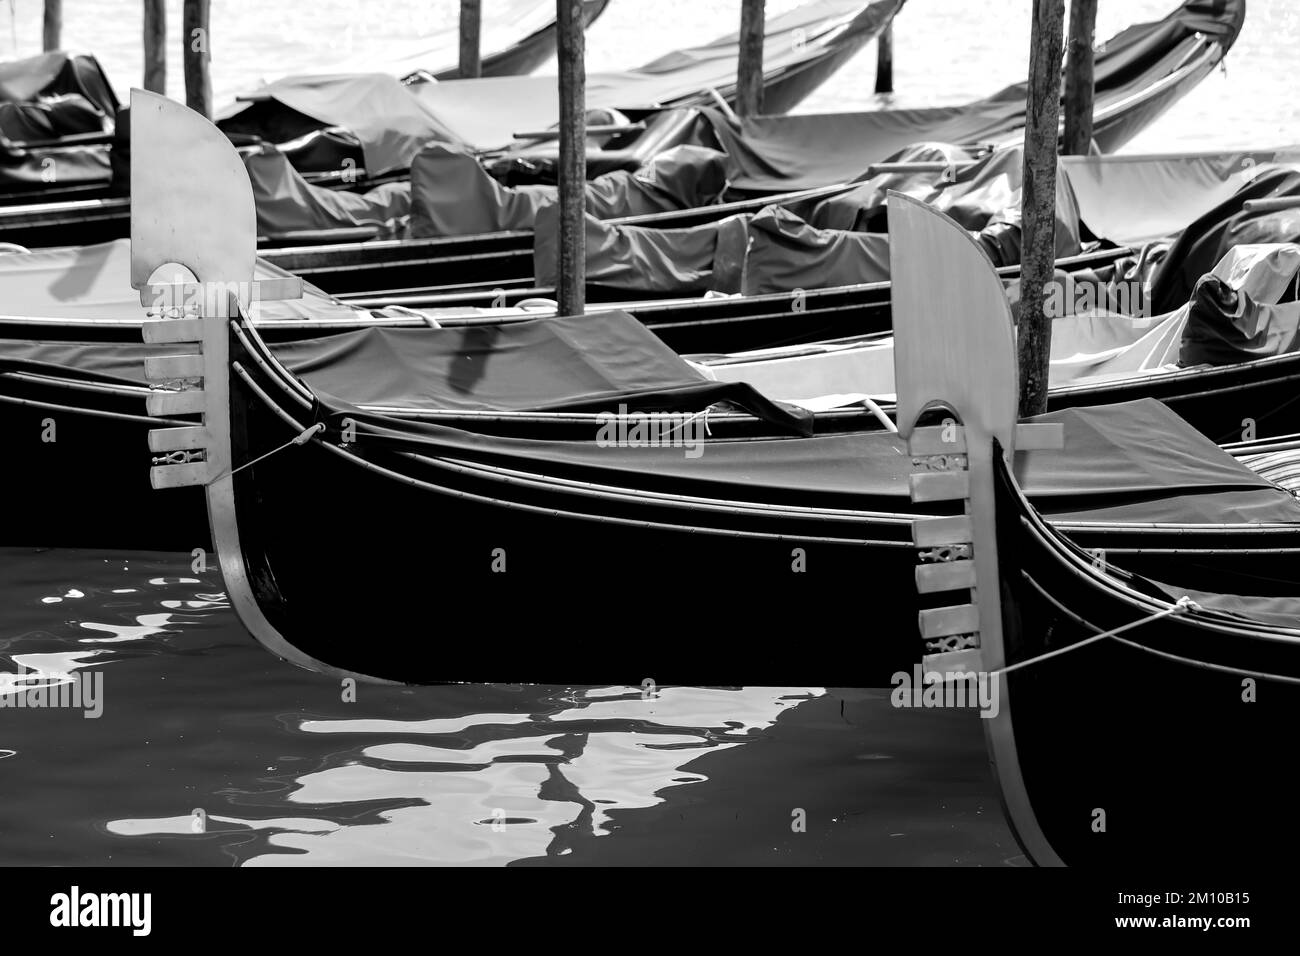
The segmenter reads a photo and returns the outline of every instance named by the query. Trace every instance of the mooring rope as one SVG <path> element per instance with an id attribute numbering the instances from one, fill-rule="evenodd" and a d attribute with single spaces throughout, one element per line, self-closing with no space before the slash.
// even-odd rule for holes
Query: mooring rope
<path id="1" fill-rule="evenodd" d="M 227 471 L 211 479 L 207 484 L 212 484 L 223 478 L 231 476 L 246 468 L 250 467 L 287 448 L 304 444 L 317 434 L 325 430 L 325 424 L 318 422 L 309 427 L 287 442 L 267 452 L 259 457 Z"/>
<path id="2" fill-rule="evenodd" d="M 1187 610 L 1199 610 L 1199 606 L 1186 595 L 1169 607 L 1141 619 L 1111 630 L 1100 633 L 1081 641 L 993 671 L 993 675 L 1005 674 L 1067 653 L 1101 640 L 1113 637 L 1119 634 L 1168 616 L 1181 613 Z"/>
<path id="3" fill-rule="evenodd" d="M 703 427 L 706 436 L 711 437 L 712 435 L 711 428 L 709 422 L 709 414 L 713 406 L 711 405 L 701 411 L 691 415 L 668 430 L 663 437 L 667 437 L 671 436 L 676 432 L 687 427 L 696 420 L 703 417 Z"/>

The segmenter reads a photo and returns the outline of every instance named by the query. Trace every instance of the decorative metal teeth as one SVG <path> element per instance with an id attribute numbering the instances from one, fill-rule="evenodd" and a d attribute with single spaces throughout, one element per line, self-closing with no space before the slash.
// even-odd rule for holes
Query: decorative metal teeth
<path id="1" fill-rule="evenodd" d="M 947 454 L 939 455 L 912 457 L 912 466 L 930 471 L 951 471 L 966 470 L 968 466 L 968 457 L 963 454 Z"/>
<path id="2" fill-rule="evenodd" d="M 948 562 L 971 559 L 972 553 L 971 545 L 968 543 L 939 547 L 919 552 L 919 557 L 922 562 Z"/>
<path id="3" fill-rule="evenodd" d="M 952 652 L 980 647 L 979 636 L 976 632 L 967 634 L 953 635 L 924 640 L 926 655 Z"/>
<path id="4" fill-rule="evenodd" d="M 151 391 L 183 391 L 201 388 L 203 383 L 202 378 L 179 378 L 151 384 Z"/>
<path id="5" fill-rule="evenodd" d="M 189 450 L 185 451 L 176 451 L 160 456 L 152 457 L 152 465 L 164 465 L 185 464 L 193 462 L 206 461 L 206 452 L 202 450 Z"/>

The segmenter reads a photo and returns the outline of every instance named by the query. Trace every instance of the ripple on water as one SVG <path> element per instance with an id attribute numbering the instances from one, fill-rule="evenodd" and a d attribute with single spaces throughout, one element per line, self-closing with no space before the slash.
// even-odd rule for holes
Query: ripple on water
<path id="1" fill-rule="evenodd" d="M 0 548 L 1 599 L 13 610 L 0 624 L 0 672 L 104 673 L 104 709 L 99 719 L 52 711 L 8 711 L 0 729 L 6 797 L 0 804 L 0 862 L 56 864 L 502 864 L 523 861 L 599 861 L 610 855 L 666 862 L 747 860 L 760 846 L 789 860 L 857 862 L 877 852 L 910 862 L 930 842 L 945 859 L 999 863 L 1011 845 L 988 783 L 977 725 L 934 717 L 922 736 L 902 725 L 881 691 L 827 693 L 820 688 L 572 687 L 455 685 L 421 688 L 360 685 L 352 696 L 338 682 L 286 665 L 255 646 L 234 620 L 215 574 L 189 576 L 189 555 L 115 556 L 78 552 L 13 553 Z M 805 808 L 814 824 L 807 840 L 790 836 L 791 807 Z M 43 605 L 42 596 L 80 591 L 77 601 Z M 939 787 L 910 782 L 908 772 L 939 779 Z"/>

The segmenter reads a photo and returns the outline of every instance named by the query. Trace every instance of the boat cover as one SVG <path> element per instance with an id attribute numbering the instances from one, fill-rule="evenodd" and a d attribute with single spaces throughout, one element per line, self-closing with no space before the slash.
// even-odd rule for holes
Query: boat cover
<path id="1" fill-rule="evenodd" d="M 328 440 L 341 433 L 343 418 L 357 421 L 360 449 L 371 443 L 424 455 L 493 464 L 528 472 L 627 488 L 670 488 L 672 493 L 720 499 L 912 513 L 908 481 L 913 465 L 897 433 L 879 432 L 709 443 L 694 457 L 684 448 L 504 438 L 366 412 L 318 391 Z M 1065 424 L 1065 449 L 1028 452 L 1018 457 L 1017 470 L 1022 486 L 1046 515 L 1071 519 L 1190 523 L 1300 521 L 1300 505 L 1289 493 L 1247 469 L 1156 400 L 1145 399 L 1124 404 L 1063 410 L 1034 419 Z"/>
<path id="2" fill-rule="evenodd" d="M 1275 213 L 1245 212 L 1244 205 L 1248 200 L 1285 197 L 1300 197 L 1300 170 L 1283 165 L 1270 165 L 1261 168 L 1257 174 L 1228 197 L 1186 227 L 1171 249 L 1167 258 L 1153 278 L 1151 295 L 1153 311 L 1168 311 L 1186 302 L 1199 279 L 1234 246 L 1243 243 L 1259 243 L 1300 242 L 1300 208 Z"/>
<path id="3" fill-rule="evenodd" d="M 1054 318 L 1050 383 L 1055 384 L 1152 372 L 1174 367 L 1243 361 L 1291 351 L 1300 315 L 1300 305 L 1276 305 L 1300 269 L 1300 247 L 1292 245 L 1245 245 L 1233 248 L 1197 286 L 1188 302 L 1171 312 L 1143 318 L 1100 309 Z"/>
<path id="4" fill-rule="evenodd" d="M 887 234 L 816 228 L 780 205 L 770 206 L 751 216 L 739 216 L 684 229 L 666 229 L 587 220 L 586 268 L 588 282 L 623 291 L 686 295 L 708 291 L 756 294 L 823 288 L 887 280 L 890 274 Z M 995 152 L 944 182 L 935 183 L 933 174 L 926 174 L 927 185 L 911 184 L 913 191 L 972 231 L 998 267 L 1020 262 L 1021 150 L 1017 148 Z M 893 175 L 862 184 L 864 188 L 822 201 L 813 213 L 823 219 L 884 227 L 883 199 Z M 539 214 L 534 239 L 534 275 L 539 287 L 554 286 L 558 267 L 558 240 L 554 212 Z M 1067 182 L 1057 177 L 1056 257 L 1070 256 L 1081 252 L 1078 216 Z M 878 203 L 874 208 L 852 211 L 855 193 L 859 202 Z"/>
<path id="5" fill-rule="evenodd" d="M 585 218 L 586 282 L 628 292 L 653 291 L 677 295 L 692 295 L 714 290 L 737 291 L 744 259 L 735 256 L 746 248 L 748 215 L 735 215 L 699 226 L 677 229 L 664 229 L 602 222 L 589 214 Z M 546 205 L 537 211 L 534 235 L 534 280 L 540 288 L 555 287 L 558 276 L 558 205 Z"/>
<path id="6" fill-rule="evenodd" d="M 755 117 L 736 122 L 715 109 L 700 110 L 730 159 L 732 187 L 759 192 L 782 192 L 857 180 L 870 166 L 914 143 L 932 142 L 958 144 L 1005 143 L 1024 126 L 1027 83 L 1017 83 L 987 98 L 966 104 L 935 108 Z M 1119 109 L 1124 100 L 1150 88 L 1179 69 L 1208 36 L 1218 44 L 1220 57 L 1232 46 L 1245 20 L 1245 0 L 1187 0 L 1163 20 L 1131 26 L 1100 46 L 1095 58 L 1096 110 L 1095 139 L 1103 152 L 1114 152 L 1150 121 L 1149 111 Z M 1210 62 L 1187 81 L 1196 82 L 1212 69 Z"/>
<path id="7" fill-rule="evenodd" d="M 19 60 L 0 62 L 0 135 L 8 147 L 20 146 L 29 141 L 52 140 L 68 134 L 111 131 L 119 104 L 98 61 L 93 56 L 51 52 Z"/>
<path id="8" fill-rule="evenodd" d="M 1300 265 L 1300 247 L 1289 245 L 1238 246 L 1216 265 L 1212 275 L 1228 289 L 1239 291 L 1243 298 L 1230 308 L 1195 299 L 1172 312 L 1147 316 L 1140 298 L 1133 315 L 1090 304 L 1100 301 L 1084 279 L 1059 273 L 1046 305 L 1053 318 L 1049 383 L 1058 386 L 1174 370 L 1180 365 L 1233 361 L 1273 354 L 1293 339 L 1299 305 L 1275 305 L 1294 284 Z M 703 374 L 720 380 L 749 382 L 769 397 L 814 408 L 840 407 L 860 402 L 867 396 L 884 402 L 894 399 L 894 361 L 891 336 L 878 334 L 858 341 L 769 349 L 748 353 L 692 357 Z M 1196 334 L 1206 344 L 1189 353 L 1183 345 L 1190 311 L 1195 307 L 1206 329 Z"/>
<path id="9" fill-rule="evenodd" d="M 330 230 L 344 228 L 372 227 L 377 236 L 386 238 L 404 235 L 407 220 L 411 212 L 411 186 L 407 183 L 384 183 L 363 193 L 319 187 L 307 182 L 284 154 L 274 146 L 267 145 L 243 156 L 256 203 L 258 236 L 275 237 L 294 232 Z"/>
<path id="10" fill-rule="evenodd" d="M 106 243 L 76 247 L 61 247 L 0 255 L 0 307 L 6 315 L 85 320 L 123 320 L 137 323 L 146 316 L 137 291 L 130 286 L 130 242 L 125 238 Z M 307 283 L 303 299 L 259 302 L 254 315 L 261 321 L 294 319 L 356 319 L 359 311 L 336 300 Z M 282 269 L 259 259 L 256 269 L 256 278 L 274 278 L 289 275 Z"/>
<path id="11" fill-rule="evenodd" d="M 754 295 L 803 289 L 816 289 L 887 280 L 889 276 L 889 237 L 885 234 L 816 229 L 791 212 L 779 206 L 768 206 L 748 219 L 744 234 L 733 233 L 729 239 L 738 248 L 718 250 L 726 260 L 739 259 L 742 263 L 739 289 L 727 288 L 715 281 L 713 290 Z"/>
<path id="12" fill-rule="evenodd" d="M 1189 154 L 1184 156 L 1153 156 L 1061 157 L 1059 169 L 1069 181 L 1079 210 L 1080 220 L 1093 238 L 1109 240 L 1117 245 L 1135 245 L 1176 235 L 1190 223 L 1233 197 L 1243 186 L 1274 166 L 1294 166 L 1300 162 L 1300 146 L 1280 149 Z"/>
<path id="13" fill-rule="evenodd" d="M 347 398 L 350 402 L 391 408 L 493 411 L 538 410 L 612 410 L 697 412 L 726 401 L 785 431 L 797 434 L 811 433 L 811 415 L 802 409 L 772 402 L 745 383 L 716 382 L 701 375 L 634 318 L 620 311 L 602 314 L 447 329 L 398 329 L 373 327 L 323 338 L 272 345 L 276 357 L 314 388 Z M 0 367 L 114 384 L 146 385 L 144 357 L 184 352 L 184 346 L 149 346 L 142 343 L 91 343 L 0 340 Z"/>
<path id="14" fill-rule="evenodd" d="M 56 162 L 58 185 L 106 185 L 111 177 L 108 146 L 104 143 L 74 145 L 60 140 L 84 134 L 112 134 L 119 104 L 96 58 L 89 56 L 52 52 L 19 60 L 0 63 L 0 163 L 0 192 L 38 191 L 48 187 L 49 163 Z"/>
<path id="15" fill-rule="evenodd" d="M 548 185 L 503 186 L 485 171 L 476 157 L 463 148 L 434 142 L 419 152 L 411 163 L 412 211 L 410 233 L 413 238 L 473 235 L 501 231 L 532 230 L 538 208 L 557 201 L 558 188 Z M 601 220 L 707 206 L 717 201 L 725 187 L 725 157 L 718 151 L 699 146 L 681 145 L 659 154 L 638 172 L 616 171 L 597 176 L 586 184 L 586 211 Z"/>
<path id="16" fill-rule="evenodd" d="M 425 142 L 436 140 L 483 151 L 511 146 L 515 132 L 551 128 L 559 119 L 556 77 L 498 77 L 405 85 L 386 74 L 338 74 L 327 76 L 289 77 L 266 85 L 252 95 L 269 98 L 321 122 L 350 129 L 362 140 L 369 174 L 407 167 Z M 694 48 L 676 51 L 636 69 L 615 73 L 587 74 L 586 101 L 588 108 L 651 107 L 702 95 L 710 88 L 722 90 L 734 87 L 739 44 L 734 34 Z M 764 75 L 796 70 L 827 55 L 828 51 L 864 45 L 889 22 L 904 0 L 812 0 L 785 14 L 767 20 L 764 48 Z M 219 121 L 228 121 L 248 107 L 238 102 L 220 112 Z"/>
<path id="17" fill-rule="evenodd" d="M 428 140 L 457 141 L 456 135 L 396 77 L 385 73 L 341 74 L 288 77 L 268 84 L 249 95 L 248 101 L 238 102 L 221 110 L 216 119 L 219 127 L 229 129 L 232 121 L 255 101 L 271 100 L 325 124 L 349 129 L 361 141 L 367 174 L 374 176 L 408 168 L 412 158 Z"/>
<path id="18" fill-rule="evenodd" d="M 1217 275 L 1204 276 L 1194 290 L 1182 339 L 1179 358 L 1182 365 L 1226 365 L 1295 352 L 1300 348 L 1296 335 L 1300 329 L 1300 302 L 1275 305 L 1255 301 L 1247 292 L 1237 290 Z M 1287 247 L 1297 253 L 1293 262 L 1300 261 L 1300 247 Z"/>
<path id="19" fill-rule="evenodd" d="M 1176 235 L 1192 221 L 1234 195 L 1244 185 L 1271 168 L 1294 167 L 1300 160 L 1300 146 L 1274 149 L 1173 155 L 1061 156 L 1058 165 L 1058 189 L 1062 180 L 1069 185 L 1069 197 L 1058 194 L 1058 230 L 1063 223 L 1062 210 L 1075 209 L 1078 222 L 1069 226 L 1084 238 L 1103 240 L 1119 245 L 1138 245 Z M 899 191 L 941 208 L 972 230 L 982 229 L 986 222 L 965 218 L 967 206 L 978 216 L 1000 204 L 991 196 L 980 195 L 983 190 L 1003 189 L 1005 209 L 1015 207 L 1009 192 L 1019 188 L 1023 150 L 1018 146 L 1001 150 L 977 164 L 942 174 L 929 171 L 883 173 L 864 180 L 852 189 L 820 202 L 807 220 L 816 227 L 871 232 L 884 232 L 887 191 Z M 920 142 L 883 160 L 888 163 L 971 163 L 968 151 L 948 144 Z M 1005 176 L 1004 184 L 989 183 L 990 172 Z"/>

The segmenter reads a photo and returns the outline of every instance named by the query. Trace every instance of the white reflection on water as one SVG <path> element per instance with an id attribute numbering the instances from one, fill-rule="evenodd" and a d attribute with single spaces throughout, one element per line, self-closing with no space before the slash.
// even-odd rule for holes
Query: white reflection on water
<path id="1" fill-rule="evenodd" d="M 112 624 L 93 622 L 80 622 L 79 627 L 88 630 L 107 633 L 112 636 L 97 638 L 81 638 L 79 643 L 112 643 L 136 641 L 157 635 L 168 633 L 167 628 L 173 616 L 169 613 L 152 613 L 136 616 L 136 625 Z"/>
<path id="2" fill-rule="evenodd" d="M 672 687 L 644 700 L 639 688 L 613 687 L 570 692 L 572 705 L 547 716 L 496 713 L 423 720 L 366 719 L 301 720 L 298 729 L 307 733 L 385 738 L 335 754 L 330 766 L 297 777 L 283 799 L 293 805 L 329 809 L 331 817 L 379 803 L 406 804 L 361 816 L 365 822 L 349 825 L 316 818 L 253 821 L 212 814 L 223 830 L 257 828 L 268 832 L 265 852 L 245 860 L 245 865 L 422 864 L 432 862 L 502 864 L 525 858 L 565 852 L 574 837 L 609 835 L 612 812 L 652 807 L 664 801 L 664 791 L 706 779 L 680 769 L 705 751 L 740 746 L 756 732 L 771 725 L 784 710 L 824 692 L 807 688 L 750 688 L 734 690 Z M 123 836 L 209 836 L 214 828 L 194 835 L 190 816 L 112 821 L 108 831 Z"/>
<path id="3" fill-rule="evenodd" d="M 976 720 L 937 712 L 903 714 L 888 705 L 888 692 L 668 687 L 646 698 L 639 687 L 566 688 L 519 685 L 456 685 L 422 688 L 361 686 L 355 700 L 341 699 L 339 683 L 279 662 L 249 640 L 225 602 L 216 573 L 183 581 L 189 554 L 102 558 L 102 552 L 42 552 L 0 549 L 0 592 L 10 613 L 0 622 L 0 669 L 65 673 L 111 663 L 113 706 L 97 721 L 59 711 L 11 711 L 0 723 L 0 863 L 39 865 L 477 863 L 573 859 L 828 862 L 1002 862 L 1015 846 L 998 813 Z M 791 836 L 791 807 L 805 808 L 814 827 Z M 40 598 L 76 589 L 83 599 L 46 606 Z"/>
<path id="4" fill-rule="evenodd" d="M 64 684 L 74 684 L 73 671 L 103 662 L 88 659 L 104 653 L 100 651 L 78 651 L 74 652 L 16 654 L 10 657 L 16 667 L 16 672 L 0 671 L 0 696 L 11 696 L 42 688 L 49 689 Z"/>

